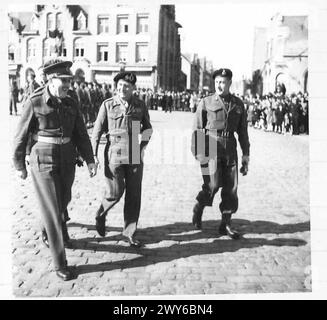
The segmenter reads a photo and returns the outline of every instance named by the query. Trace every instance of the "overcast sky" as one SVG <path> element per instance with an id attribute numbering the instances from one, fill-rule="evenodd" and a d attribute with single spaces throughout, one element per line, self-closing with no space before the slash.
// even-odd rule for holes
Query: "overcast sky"
<path id="1" fill-rule="evenodd" d="M 215 68 L 228 67 L 232 69 L 234 74 L 234 78 L 241 79 L 242 75 L 251 76 L 254 27 L 259 26 L 264 27 L 268 25 L 271 17 L 279 11 L 286 15 L 307 15 L 309 11 L 307 5 L 298 3 L 294 4 L 282 4 L 277 2 L 273 3 L 253 4 L 248 3 L 242 4 L 222 4 L 204 3 L 199 0 L 198 4 L 176 4 L 176 20 L 183 26 L 180 30 L 181 38 L 181 47 L 182 53 L 197 53 L 201 56 L 205 56 L 210 60 L 212 60 Z"/>

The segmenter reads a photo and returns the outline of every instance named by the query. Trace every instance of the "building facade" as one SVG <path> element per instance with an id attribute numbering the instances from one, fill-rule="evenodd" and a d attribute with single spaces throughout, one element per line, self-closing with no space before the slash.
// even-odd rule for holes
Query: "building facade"
<path id="1" fill-rule="evenodd" d="M 308 16 L 285 16 L 277 13 L 271 20 L 271 23 L 265 32 L 261 30 L 255 34 L 254 50 L 253 75 L 253 85 L 255 93 L 264 94 L 275 91 L 277 83 L 284 83 L 287 93 L 308 92 Z M 262 51 L 263 36 L 265 39 L 265 52 Z M 264 59 L 264 64 L 260 65 Z"/>
<path id="2" fill-rule="evenodd" d="M 14 44 L 18 53 L 15 55 L 21 59 L 15 62 L 20 64 L 20 86 L 24 85 L 28 72 L 36 72 L 44 62 L 54 56 L 73 61 L 72 70 L 78 79 L 83 79 L 88 82 L 95 81 L 113 85 L 113 78 L 122 69 L 137 73 L 137 86 L 143 88 L 171 90 L 176 89 L 181 68 L 179 28 L 181 27 L 175 20 L 175 7 L 171 5 L 156 5 L 148 7 L 140 5 L 100 5 L 85 6 L 69 5 L 63 6 L 46 5 L 35 7 L 35 12 L 18 12 L 9 14 L 9 21 L 12 31 L 9 37 L 8 55 L 13 50 Z"/>

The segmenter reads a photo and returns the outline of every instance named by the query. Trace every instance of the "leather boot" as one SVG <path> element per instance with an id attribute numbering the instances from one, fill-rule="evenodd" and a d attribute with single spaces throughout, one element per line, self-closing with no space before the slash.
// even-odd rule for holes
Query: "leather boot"
<path id="1" fill-rule="evenodd" d="M 62 233 L 63 237 L 64 245 L 66 248 L 71 248 L 72 244 L 71 245 L 71 240 L 68 232 L 66 222 L 63 222 L 62 225 Z"/>
<path id="2" fill-rule="evenodd" d="M 201 230 L 202 228 L 202 216 L 204 208 L 198 201 L 194 206 L 193 208 L 193 212 L 192 223 L 196 229 Z"/>
<path id="3" fill-rule="evenodd" d="M 235 240 L 240 238 L 240 235 L 236 230 L 232 229 L 231 224 L 231 214 L 224 214 L 223 212 L 221 223 L 219 229 L 219 234 L 222 235 L 227 235 L 231 238 Z"/>
<path id="4" fill-rule="evenodd" d="M 95 226 L 97 231 L 100 236 L 105 237 L 106 233 L 106 229 L 105 224 L 106 219 L 105 215 L 101 216 L 96 216 L 95 220 Z"/>

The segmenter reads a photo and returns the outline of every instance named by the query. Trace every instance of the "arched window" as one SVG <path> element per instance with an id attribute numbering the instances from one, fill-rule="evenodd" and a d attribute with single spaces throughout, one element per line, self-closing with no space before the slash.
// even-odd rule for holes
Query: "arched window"
<path id="1" fill-rule="evenodd" d="M 47 16 L 47 30 L 54 30 L 55 28 L 55 15 L 53 13 L 49 13 Z"/>
<path id="2" fill-rule="evenodd" d="M 54 43 L 53 39 L 45 39 L 43 43 L 43 58 L 47 59 L 53 56 L 55 52 Z"/>
<path id="3" fill-rule="evenodd" d="M 37 46 L 36 41 L 34 38 L 32 38 L 27 41 L 27 61 L 36 57 Z"/>
<path id="4" fill-rule="evenodd" d="M 63 57 L 67 57 L 67 48 L 65 43 L 63 40 L 61 47 L 61 56 Z"/>
<path id="5" fill-rule="evenodd" d="M 62 13 L 58 13 L 56 16 L 56 28 L 59 30 L 63 30 L 63 15 Z"/>
<path id="6" fill-rule="evenodd" d="M 83 57 L 85 52 L 85 47 L 84 40 L 81 38 L 77 38 L 74 42 L 74 57 Z"/>

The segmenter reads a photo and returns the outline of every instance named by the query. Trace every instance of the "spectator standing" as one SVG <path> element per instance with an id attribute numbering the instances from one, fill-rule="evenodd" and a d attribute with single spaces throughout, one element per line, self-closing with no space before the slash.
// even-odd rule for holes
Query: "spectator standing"
<path id="1" fill-rule="evenodd" d="M 19 92 L 16 81 L 14 80 L 12 80 L 10 84 L 10 88 L 9 95 L 10 93 L 9 111 L 11 116 L 13 112 L 13 110 L 16 116 L 17 114 L 17 108 L 18 96 Z"/>

